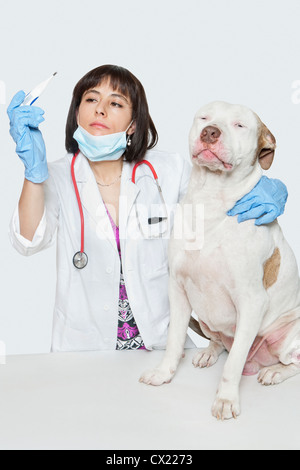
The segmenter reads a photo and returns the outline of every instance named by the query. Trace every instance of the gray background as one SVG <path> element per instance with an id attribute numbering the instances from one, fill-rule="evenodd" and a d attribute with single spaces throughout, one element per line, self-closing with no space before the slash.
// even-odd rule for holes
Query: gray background
<path id="1" fill-rule="evenodd" d="M 27 92 L 55 71 L 59 73 L 37 104 L 45 110 L 46 121 L 41 125 L 47 148 L 48 160 L 52 161 L 65 156 L 64 135 L 65 123 L 73 89 L 78 80 L 91 69 L 105 63 L 114 63 L 130 69 L 141 81 L 145 87 L 152 116 L 160 134 L 159 149 L 175 151 L 188 158 L 188 133 L 195 113 L 201 105 L 217 99 L 246 105 L 255 110 L 277 138 L 278 146 L 276 158 L 268 176 L 282 179 L 287 185 L 290 193 L 286 213 L 279 219 L 285 235 L 300 261 L 300 220 L 298 206 L 300 195 L 299 173 L 300 167 L 299 131 L 300 127 L 300 75 L 299 62 L 300 40 L 299 26 L 300 6 L 299 0 L 209 0 L 152 0 L 148 2 L 137 0 L 106 2 L 102 1 L 56 0 L 49 2 L 35 0 L 8 2 L 1 1 L 1 16 L 0 39 L 1 49 L 0 84 L 1 194 L 1 286 L 0 339 L 5 345 L 8 354 L 49 352 L 50 347 L 52 319 L 55 289 L 55 247 L 32 258 L 23 258 L 11 248 L 7 233 L 9 221 L 18 200 L 23 181 L 23 166 L 14 152 L 15 146 L 9 135 L 6 108 L 16 91 L 23 89 Z"/>

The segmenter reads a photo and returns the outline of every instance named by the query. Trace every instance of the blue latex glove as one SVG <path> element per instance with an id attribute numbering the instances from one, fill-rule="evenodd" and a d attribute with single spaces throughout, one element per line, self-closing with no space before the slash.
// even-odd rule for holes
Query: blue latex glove
<path id="1" fill-rule="evenodd" d="M 265 176 L 263 176 L 251 192 L 246 195 L 236 203 L 236 204 L 227 214 L 230 216 L 238 215 L 238 223 L 251 219 L 256 219 L 255 225 L 259 225 L 268 224 L 272 222 L 280 215 L 284 212 L 285 206 L 287 200 L 288 194 L 286 186 L 279 180 L 275 179 L 270 179 Z"/>
<path id="2" fill-rule="evenodd" d="M 43 115 L 44 111 L 40 108 L 33 106 L 20 106 L 23 102 L 26 95 L 23 91 L 19 91 L 13 98 L 7 110 L 10 121 L 10 133 L 16 144 L 16 152 L 25 165 L 25 178 L 34 183 L 41 183 L 48 178 L 48 170 L 46 158 L 46 149 L 42 134 L 38 128 L 39 124 L 44 121 Z"/>

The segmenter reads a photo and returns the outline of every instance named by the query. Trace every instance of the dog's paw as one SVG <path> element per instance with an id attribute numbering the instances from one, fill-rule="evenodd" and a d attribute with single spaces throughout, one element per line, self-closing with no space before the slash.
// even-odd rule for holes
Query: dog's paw
<path id="1" fill-rule="evenodd" d="M 219 355 L 216 351 L 215 351 L 210 348 L 206 348 L 208 349 L 202 349 L 198 351 L 194 357 L 192 362 L 195 368 L 196 367 L 204 368 L 206 367 L 210 367 L 216 363 L 218 359 Z"/>
<path id="2" fill-rule="evenodd" d="M 149 371 L 147 371 L 140 377 L 139 382 L 144 383 L 148 385 L 158 386 L 163 384 L 166 383 L 170 383 L 174 375 L 174 372 L 169 370 L 161 369 L 157 368 Z"/>
<path id="3" fill-rule="evenodd" d="M 288 378 L 295 375 L 295 366 L 291 365 L 287 366 L 280 363 L 271 366 L 262 368 L 258 376 L 258 380 L 261 384 L 266 386 L 280 384 Z"/>
<path id="4" fill-rule="evenodd" d="M 218 419 L 219 420 L 226 420 L 234 418 L 236 419 L 240 414 L 240 408 L 239 401 L 238 399 L 232 400 L 226 399 L 219 396 L 217 396 L 212 408 L 212 415 Z"/>
<path id="5" fill-rule="evenodd" d="M 218 343 L 214 341 L 211 341 L 208 347 L 203 349 L 200 349 L 196 354 L 193 359 L 193 365 L 196 367 L 204 368 L 205 367 L 210 367 L 216 363 L 220 355 L 225 349 L 223 345 Z"/>
<path id="6" fill-rule="evenodd" d="M 261 384 L 266 386 L 273 385 L 281 383 L 283 379 L 282 378 L 280 372 L 278 372 L 269 367 L 266 367 L 261 370 L 259 374 L 257 379 Z"/>

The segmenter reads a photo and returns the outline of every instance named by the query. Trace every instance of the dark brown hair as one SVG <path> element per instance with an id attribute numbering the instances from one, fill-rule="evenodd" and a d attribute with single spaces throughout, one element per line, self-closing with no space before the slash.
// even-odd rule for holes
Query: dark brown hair
<path id="1" fill-rule="evenodd" d="M 150 115 L 146 95 L 143 87 L 139 80 L 130 72 L 126 69 L 115 65 L 103 65 L 87 73 L 76 85 L 73 92 L 73 96 L 68 115 L 66 126 L 66 139 L 65 143 L 67 152 L 75 154 L 78 150 L 78 145 L 73 135 L 78 126 L 76 116 L 83 94 L 88 90 L 98 85 L 104 80 L 109 79 L 110 85 L 114 91 L 118 91 L 131 100 L 132 106 L 132 118 L 136 124 L 136 129 L 133 135 L 131 135 L 131 145 L 128 146 L 124 154 L 125 159 L 130 162 L 137 162 L 143 159 L 147 150 L 152 148 L 157 144 L 158 136 L 155 126 Z"/>

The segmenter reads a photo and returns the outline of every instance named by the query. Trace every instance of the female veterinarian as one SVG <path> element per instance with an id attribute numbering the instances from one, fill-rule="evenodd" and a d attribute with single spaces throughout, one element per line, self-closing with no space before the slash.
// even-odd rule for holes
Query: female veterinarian
<path id="1" fill-rule="evenodd" d="M 47 165 L 44 141 L 38 126 L 44 120 L 42 110 L 34 106 L 21 106 L 25 96 L 23 91 L 16 93 L 9 107 L 10 132 L 17 145 L 16 152 L 25 165 L 25 181 L 18 206 L 12 219 L 10 231 L 13 245 L 23 255 L 32 255 L 50 246 L 57 235 L 57 288 L 53 322 L 52 351 L 71 351 L 115 349 L 156 349 L 165 347 L 169 320 L 167 247 L 168 237 L 164 236 L 172 226 L 172 213 L 167 208 L 174 207 L 186 191 L 191 167 L 178 155 L 154 150 L 158 136 L 149 112 L 145 92 L 140 82 L 127 70 L 117 66 L 105 65 L 90 71 L 76 84 L 66 124 L 66 157 Z M 240 220 L 260 217 L 255 223 L 268 223 L 283 212 L 287 193 L 281 182 L 263 177 L 253 191 L 242 199 L 230 215 L 240 214 Z"/>

